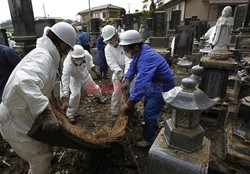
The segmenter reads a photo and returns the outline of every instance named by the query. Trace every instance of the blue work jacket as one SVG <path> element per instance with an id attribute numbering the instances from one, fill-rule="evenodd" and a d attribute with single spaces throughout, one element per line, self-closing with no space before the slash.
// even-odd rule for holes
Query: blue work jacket
<path id="1" fill-rule="evenodd" d="M 162 92 L 165 92 L 171 89 L 175 86 L 174 77 L 174 76 L 168 64 L 164 58 L 157 52 L 146 44 L 143 44 L 139 52 L 133 60 L 130 65 L 130 67 L 126 75 L 126 78 L 133 79 L 136 75 L 136 79 L 135 84 L 130 93 L 130 100 L 137 102 L 145 95 L 145 99 L 155 97 L 160 97 L 162 94 Z"/>
<path id="2" fill-rule="evenodd" d="M 8 47 L 1 45 L 0 46 L 0 103 L 2 100 L 2 94 L 5 86 L 11 73 L 16 66 L 21 60 L 20 56 L 12 49 Z"/>

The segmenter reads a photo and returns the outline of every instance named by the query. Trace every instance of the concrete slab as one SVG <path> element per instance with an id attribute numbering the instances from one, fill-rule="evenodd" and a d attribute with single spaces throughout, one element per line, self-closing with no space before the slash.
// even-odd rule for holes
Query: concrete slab
<path id="1" fill-rule="evenodd" d="M 226 156 L 225 160 L 226 162 L 231 164 L 235 164 L 239 167 L 244 167 L 242 168 L 250 170 L 250 144 L 249 142 L 245 142 L 244 140 L 234 136 L 233 135 L 232 128 L 233 130 L 234 126 L 233 124 L 229 124 L 226 128 L 225 135 L 225 158 Z"/>
<path id="2" fill-rule="evenodd" d="M 149 151 L 148 162 L 148 174 L 184 174 L 182 173 L 189 174 L 204 174 L 208 172 L 209 157 L 210 147 L 210 141 L 206 138 L 204 138 L 202 148 L 192 153 L 188 153 L 171 148 L 168 145 L 165 137 L 164 136 L 164 127 L 160 132 L 150 149 Z"/>

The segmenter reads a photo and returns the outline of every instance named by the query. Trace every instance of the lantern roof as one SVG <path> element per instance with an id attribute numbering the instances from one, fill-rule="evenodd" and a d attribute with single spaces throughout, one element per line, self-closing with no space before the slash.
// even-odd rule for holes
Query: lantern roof
<path id="1" fill-rule="evenodd" d="M 194 79 L 190 78 L 184 78 L 182 81 L 182 85 L 174 88 L 167 92 L 163 92 L 163 96 L 166 103 L 171 107 L 176 109 L 177 110 L 196 111 L 203 111 L 207 110 L 216 104 L 216 101 L 212 99 L 208 98 L 208 96 L 202 91 L 198 88 L 196 87 L 196 83 L 197 83 Z"/>

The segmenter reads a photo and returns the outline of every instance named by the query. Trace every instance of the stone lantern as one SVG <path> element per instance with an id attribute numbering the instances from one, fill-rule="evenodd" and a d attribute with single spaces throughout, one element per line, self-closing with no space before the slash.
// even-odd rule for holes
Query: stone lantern
<path id="1" fill-rule="evenodd" d="M 198 149 L 202 146 L 204 135 L 204 129 L 200 125 L 200 120 L 201 112 L 209 109 L 217 103 L 213 100 L 208 98 L 205 93 L 196 87 L 196 81 L 191 78 L 186 78 L 182 80 L 182 85 L 174 88 L 171 90 L 163 94 L 165 101 L 171 109 L 172 111 L 171 119 L 167 119 L 165 127 L 165 136 L 168 143 L 169 147 L 175 148 L 190 153 Z"/>
<path id="2" fill-rule="evenodd" d="M 202 49 L 206 47 L 206 37 L 203 35 L 200 39 L 199 48 Z"/>
<path id="3" fill-rule="evenodd" d="M 181 85 L 181 81 L 184 77 L 185 78 L 189 77 L 189 69 L 192 65 L 192 62 L 188 60 L 188 59 L 185 55 L 183 58 L 179 58 L 179 62 L 177 63 L 178 67 L 178 70 L 175 76 L 175 82 L 176 86 L 177 86 Z"/>
<path id="4" fill-rule="evenodd" d="M 198 86 L 199 85 L 200 85 L 202 78 L 202 76 L 204 69 L 205 68 L 198 65 L 194 66 L 193 66 L 191 71 L 192 73 L 193 74 L 189 77 L 191 78 L 195 80 L 196 80 Z"/>
<path id="5" fill-rule="evenodd" d="M 193 65 L 195 65 L 199 64 L 201 56 L 199 45 L 199 42 L 195 39 L 194 38 L 193 49 L 191 59 Z"/>
<path id="6" fill-rule="evenodd" d="M 196 81 L 191 78 L 183 78 L 181 86 L 176 87 L 169 91 L 163 93 L 164 100 L 172 111 L 171 119 L 166 120 L 165 128 L 162 128 L 149 151 L 147 168 L 148 174 L 161 174 L 165 173 L 178 174 L 182 173 L 189 174 L 203 174 L 208 173 L 210 147 L 210 142 L 204 135 L 204 131 L 200 124 L 200 116 L 201 112 L 209 109 L 215 104 L 214 100 L 208 98 L 201 90 L 196 87 Z"/>

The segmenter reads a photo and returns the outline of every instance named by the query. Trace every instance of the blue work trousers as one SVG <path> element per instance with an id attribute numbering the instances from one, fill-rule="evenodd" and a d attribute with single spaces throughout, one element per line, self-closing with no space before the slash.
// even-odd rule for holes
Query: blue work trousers
<path id="1" fill-rule="evenodd" d="M 161 96 L 146 98 L 145 97 L 144 104 L 144 114 L 145 126 L 143 132 L 144 139 L 149 142 L 153 142 L 155 138 L 155 134 L 158 124 L 158 123 L 162 109 L 165 104 L 165 102 L 162 95 Z"/>

